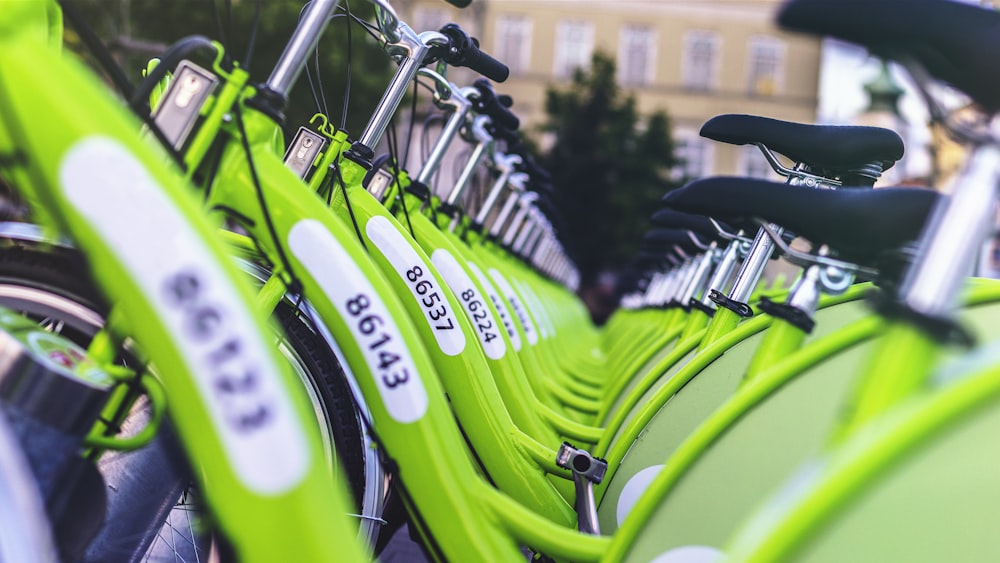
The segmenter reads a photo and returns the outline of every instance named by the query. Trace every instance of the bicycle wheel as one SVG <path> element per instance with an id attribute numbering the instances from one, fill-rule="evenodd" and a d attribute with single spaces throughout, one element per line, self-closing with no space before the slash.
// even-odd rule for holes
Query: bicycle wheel
<path id="1" fill-rule="evenodd" d="M 205 561 L 212 542 L 195 492 L 190 489 L 186 464 L 167 424 L 166 431 L 150 448 L 128 453 L 110 452 L 102 458 L 100 466 L 108 482 L 108 491 L 121 498 L 122 513 L 115 513 L 115 502 L 109 499 L 109 520 L 85 558 L 95 560 Z M 305 305 L 286 300 L 277 308 L 276 319 L 285 329 L 276 342 L 307 390 L 322 435 L 330 465 L 342 471 L 356 499 L 360 521 L 360 536 L 373 546 L 378 534 L 381 512 L 387 481 L 360 418 L 362 414 L 355 402 L 340 362 L 316 331 Z M 88 281 L 84 262 L 77 252 L 64 246 L 45 244 L 31 226 L 0 224 L 0 305 L 27 315 L 52 331 L 85 346 L 103 325 L 107 305 Z M 144 408 L 140 400 L 121 429 L 126 433 L 144 424 Z"/>

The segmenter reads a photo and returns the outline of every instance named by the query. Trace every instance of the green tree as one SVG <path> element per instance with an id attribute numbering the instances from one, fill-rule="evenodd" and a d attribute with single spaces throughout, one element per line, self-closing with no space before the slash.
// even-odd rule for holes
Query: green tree
<path id="1" fill-rule="evenodd" d="M 188 35 L 199 34 L 222 42 L 233 60 L 244 61 L 258 5 L 257 0 L 236 0 L 232 2 L 213 0 L 173 0 L 169 2 L 149 0 L 75 0 L 76 4 L 89 24 L 113 52 L 127 74 L 137 83 L 147 60 L 157 55 L 166 46 Z M 318 63 L 328 110 L 334 124 L 340 124 L 350 59 L 350 102 L 346 124 L 347 131 L 353 135 L 359 134 L 389 81 L 394 65 L 375 40 L 360 25 L 352 24 L 349 43 L 346 17 L 338 16 L 331 21 L 319 43 L 318 60 L 310 59 L 310 67 Z M 304 4 L 304 0 L 259 0 L 260 14 L 250 69 L 251 79 L 260 83 L 267 78 L 295 27 Z M 293 129 L 304 123 L 318 110 L 304 72 L 290 95 L 286 112 L 288 125 Z M 372 22 L 371 3 L 355 1 L 350 6 L 354 15 Z M 69 28 L 65 39 L 70 48 L 80 52 L 85 51 L 75 32 Z"/>
<path id="2" fill-rule="evenodd" d="M 594 53 L 590 71 L 576 70 L 569 86 L 560 89 L 550 88 L 546 95 L 547 120 L 542 130 L 555 136 L 554 144 L 540 159 L 552 176 L 555 202 L 564 215 L 564 238 L 580 270 L 583 293 L 595 283 L 600 273 L 619 269 L 635 254 L 639 242 L 649 227 L 649 217 L 665 193 L 678 185 L 671 179 L 670 170 L 677 164 L 667 113 L 660 111 L 644 118 L 638 113 L 634 96 L 623 91 L 615 82 L 615 61 L 606 54 Z"/>

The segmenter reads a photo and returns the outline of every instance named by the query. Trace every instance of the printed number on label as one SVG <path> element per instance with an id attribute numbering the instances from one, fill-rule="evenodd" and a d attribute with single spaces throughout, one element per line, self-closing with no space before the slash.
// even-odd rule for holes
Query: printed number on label
<path id="1" fill-rule="evenodd" d="M 370 298 L 363 294 L 359 294 L 345 302 L 345 307 L 349 314 L 356 319 L 357 332 L 370 339 L 362 343 L 369 350 L 378 354 L 378 368 L 382 372 L 379 376 L 384 384 L 389 388 L 393 389 L 409 381 L 410 374 L 405 367 L 392 371 L 393 366 L 402 359 L 402 355 L 393 351 L 394 345 L 391 335 L 378 329 L 385 325 L 385 320 L 376 314 L 364 314 L 371 304 Z"/>
<path id="2" fill-rule="evenodd" d="M 437 330 L 450 330 L 455 328 L 455 324 L 435 287 L 432 279 L 424 276 L 423 269 L 418 265 L 405 272 L 406 280 L 411 283 L 414 290 L 418 295 L 422 296 L 421 303 L 427 310 L 429 317 L 438 324 L 432 326 Z"/>
<path id="3" fill-rule="evenodd" d="M 480 300 L 476 299 L 476 294 L 474 290 L 470 289 L 461 293 L 462 300 L 466 302 L 468 310 L 470 311 L 479 331 L 483 336 L 483 340 L 488 343 L 499 336 L 494 332 L 490 332 L 495 328 L 489 317 L 486 307 Z"/>

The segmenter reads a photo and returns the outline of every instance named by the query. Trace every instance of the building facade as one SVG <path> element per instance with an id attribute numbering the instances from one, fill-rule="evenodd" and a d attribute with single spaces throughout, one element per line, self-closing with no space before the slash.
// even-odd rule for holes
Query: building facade
<path id="1" fill-rule="evenodd" d="M 701 139 L 697 132 L 707 119 L 722 113 L 748 113 L 801 122 L 814 122 L 816 115 L 821 48 L 819 39 L 778 31 L 772 22 L 781 0 L 475 0 L 469 8 L 458 11 L 440 0 L 412 0 L 395 2 L 402 16 L 416 31 L 434 29 L 453 20 L 479 39 L 485 50 L 511 67 L 511 77 L 497 89 L 514 97 L 516 111 L 528 129 L 544 120 L 545 89 L 567 85 L 575 68 L 588 66 L 593 51 L 600 50 L 616 58 L 619 84 L 634 94 L 641 114 L 665 109 L 673 121 L 673 136 L 686 163 L 679 173 L 691 178 L 714 173 L 765 176 L 771 172 L 754 147 L 732 147 Z"/>

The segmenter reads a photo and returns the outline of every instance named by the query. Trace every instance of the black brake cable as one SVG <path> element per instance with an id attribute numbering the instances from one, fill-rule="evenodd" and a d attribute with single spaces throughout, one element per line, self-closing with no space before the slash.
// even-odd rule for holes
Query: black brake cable
<path id="1" fill-rule="evenodd" d="M 345 12 L 348 19 L 346 26 L 347 47 L 346 49 L 347 59 L 343 101 L 342 106 L 342 111 L 340 123 L 340 130 L 345 130 L 348 112 L 352 82 L 351 83 L 352 73 L 352 42 L 352 29 L 351 20 L 352 16 L 348 0 L 344 0 L 343 3 Z"/>
<path id="2" fill-rule="evenodd" d="M 399 180 L 400 176 L 399 158 L 397 138 L 395 130 L 395 121 L 388 128 L 386 133 L 388 148 L 391 158 L 392 167 L 394 175 L 394 180 L 397 186 L 396 194 L 396 198 L 403 210 L 407 225 L 411 235 L 416 242 L 417 238 L 414 231 L 405 199 L 402 186 Z"/>
<path id="3" fill-rule="evenodd" d="M 59 0 L 64 16 L 71 24 L 88 50 L 97 58 L 99 64 L 108 74 L 115 86 L 126 99 L 131 98 L 135 88 L 124 71 L 114 59 L 103 42 L 85 20 L 73 1 L 66 0 Z"/>
<path id="4" fill-rule="evenodd" d="M 232 11 L 232 0 L 224 0 L 226 22 L 226 37 L 230 42 L 223 45 L 228 53 L 232 45 L 231 43 L 234 39 Z"/>
<path id="5" fill-rule="evenodd" d="M 219 43 L 223 45 L 224 50 L 228 52 L 228 37 L 226 36 L 220 12 L 218 7 L 217 0 L 209 0 L 211 6 L 213 22 L 216 28 L 216 33 L 219 39 Z"/>
<path id="6" fill-rule="evenodd" d="M 316 86 L 318 90 L 318 98 L 321 104 L 323 115 L 329 117 L 329 111 L 327 101 L 322 83 L 318 41 L 314 51 L 313 64 L 316 74 Z"/>
<path id="7" fill-rule="evenodd" d="M 117 89 L 128 100 L 132 100 L 136 94 L 137 88 L 129 80 L 125 72 L 111 54 L 110 50 L 98 36 L 82 16 L 73 3 L 68 0 L 59 0 L 60 5 L 67 20 L 80 37 L 84 44 L 97 60 L 101 67 L 111 78 Z M 129 105 L 135 114 L 148 128 L 174 162 L 179 166 L 182 171 L 186 171 L 187 167 L 182 156 L 166 137 L 160 128 L 151 117 L 150 112 L 131 103 Z"/>
<path id="8" fill-rule="evenodd" d="M 260 21 L 262 2 L 261 0 L 256 0 L 255 7 L 255 13 L 248 39 L 246 54 L 244 58 L 243 63 L 245 70 L 249 73 L 253 53 Z"/>
<path id="9" fill-rule="evenodd" d="M 293 293 L 302 293 L 302 285 L 295 274 L 279 238 L 266 202 L 262 186 L 257 172 L 243 119 L 241 107 L 236 103 L 233 112 L 236 124 L 239 131 L 241 143 L 247 160 L 248 167 L 261 211 L 272 242 L 278 253 L 281 264 L 288 276 L 287 290 Z"/>
<path id="10" fill-rule="evenodd" d="M 331 167 L 335 175 L 336 181 L 339 185 L 342 191 L 347 208 L 358 239 L 367 253 L 369 251 L 367 245 L 361 232 L 360 226 L 349 197 L 345 183 L 342 176 L 339 164 L 336 161 Z"/>

